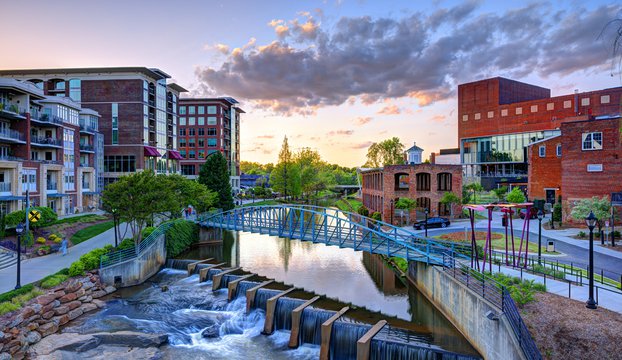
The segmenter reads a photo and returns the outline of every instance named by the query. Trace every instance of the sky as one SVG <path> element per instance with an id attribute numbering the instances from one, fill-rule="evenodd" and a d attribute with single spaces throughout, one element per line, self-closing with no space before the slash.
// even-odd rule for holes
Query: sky
<path id="1" fill-rule="evenodd" d="M 0 55 L 0 69 L 76 67 L 135 66 L 156 67 L 171 75 L 174 81 L 189 90 L 188 96 L 233 96 L 245 111 L 241 123 L 241 161 L 276 162 L 283 139 L 287 135 L 292 150 L 308 147 L 317 150 L 325 161 L 346 166 L 361 166 L 369 145 L 396 136 L 408 148 L 415 142 L 425 150 L 424 157 L 443 148 L 457 147 L 457 84 L 500 76 L 551 88 L 553 96 L 618 86 L 622 86 L 622 77 L 612 57 L 614 26 L 605 27 L 611 20 L 622 17 L 622 4 L 612 1 L 445 1 L 297 0 L 161 1 L 157 0 L 57 1 L 38 0 L 16 1 L 1 0 L 0 22 L 4 30 Z"/>

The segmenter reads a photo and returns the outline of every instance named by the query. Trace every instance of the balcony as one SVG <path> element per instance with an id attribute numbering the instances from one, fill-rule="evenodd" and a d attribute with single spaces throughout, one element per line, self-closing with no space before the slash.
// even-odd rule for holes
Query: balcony
<path id="1" fill-rule="evenodd" d="M 56 182 L 48 182 L 46 188 L 46 190 L 51 191 L 57 191 L 58 187 Z"/>
<path id="2" fill-rule="evenodd" d="M 24 161 L 24 159 L 18 157 L 12 156 L 8 156 L 0 155 L 0 161 Z"/>
<path id="3" fill-rule="evenodd" d="M 223 116 L 228 119 L 231 119 L 231 115 L 230 111 L 228 111 L 224 110 L 223 112 Z"/>
<path id="4" fill-rule="evenodd" d="M 31 121 L 42 124 L 47 125 L 58 126 L 62 126 L 63 123 L 63 119 L 57 116 L 53 115 L 45 114 L 35 110 L 31 110 Z"/>
<path id="5" fill-rule="evenodd" d="M 82 189 L 85 190 L 90 190 L 90 182 L 86 181 L 83 181 L 82 184 Z"/>
<path id="6" fill-rule="evenodd" d="M 0 182 L 0 192 L 11 192 L 11 183 L 7 182 Z"/>
<path id="7" fill-rule="evenodd" d="M 60 160 L 33 160 L 36 161 L 41 162 L 42 164 L 59 165 L 63 165 L 63 162 Z"/>
<path id="8" fill-rule="evenodd" d="M 85 144 L 80 144 L 80 146 L 79 147 L 81 152 L 94 152 L 94 147 L 93 145 Z"/>
<path id="9" fill-rule="evenodd" d="M 87 162 L 81 162 L 79 165 L 79 167 L 90 167 L 89 163 Z"/>
<path id="10" fill-rule="evenodd" d="M 88 133 L 93 134 L 97 132 L 98 131 L 96 128 L 82 124 L 80 124 L 80 132 L 83 133 Z"/>
<path id="11" fill-rule="evenodd" d="M 60 139 L 56 139 L 49 137 L 32 137 L 31 140 L 31 145 L 35 145 L 49 147 L 61 147 L 62 143 Z"/>
<path id="12" fill-rule="evenodd" d="M 0 129 L 0 141 L 4 142 L 25 143 L 25 136 L 21 133 L 15 130 L 3 128 L 4 129 Z"/>
<path id="13" fill-rule="evenodd" d="M 16 104 L 11 103 L 6 100 L 0 100 L 0 111 L 4 116 L 9 117 L 21 119 L 25 119 L 27 115 L 27 109 L 21 108 Z"/>

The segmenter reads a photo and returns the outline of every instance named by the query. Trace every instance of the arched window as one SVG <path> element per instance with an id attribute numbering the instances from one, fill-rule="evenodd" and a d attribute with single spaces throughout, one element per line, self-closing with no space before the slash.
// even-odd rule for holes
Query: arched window
<path id="1" fill-rule="evenodd" d="M 430 210 L 430 207 L 431 203 L 430 198 L 426 197 L 421 197 L 416 199 L 416 206 L 422 210 L 427 208 L 428 209 Z"/>
<path id="2" fill-rule="evenodd" d="M 408 190 L 409 188 L 409 175 L 406 173 L 397 173 L 394 175 L 395 181 L 395 190 Z"/>
<path id="3" fill-rule="evenodd" d="M 437 174 L 437 189 L 440 191 L 451 191 L 452 189 L 452 174 L 450 173 L 441 173 Z"/>
<path id="4" fill-rule="evenodd" d="M 429 173 L 420 173 L 416 174 L 416 190 L 419 191 L 430 191 L 430 182 L 431 182 L 430 178 L 431 178 Z"/>

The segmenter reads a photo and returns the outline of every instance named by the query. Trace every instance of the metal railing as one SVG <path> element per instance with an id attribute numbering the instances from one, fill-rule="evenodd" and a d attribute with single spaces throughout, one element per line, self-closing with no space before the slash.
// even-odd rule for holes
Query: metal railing
<path id="1" fill-rule="evenodd" d="M 518 339 L 520 346 L 528 360 L 541 360 L 542 358 L 541 354 L 522 318 L 513 300 L 507 291 L 504 291 L 502 305 L 504 313 L 509 322 L 511 327 Z"/>
<path id="2" fill-rule="evenodd" d="M 164 223 L 157 227 L 150 235 L 145 238 L 136 246 L 121 250 L 116 250 L 101 256 L 100 261 L 100 269 L 133 259 L 139 256 L 155 243 L 157 239 L 167 231 L 170 227 L 179 222 L 184 221 L 182 218 Z"/>
<path id="3" fill-rule="evenodd" d="M 31 143 L 33 143 L 43 145 L 61 146 L 61 141 L 60 139 L 56 139 L 49 137 L 32 137 L 31 139 Z"/>
<path id="4" fill-rule="evenodd" d="M 58 188 L 57 183 L 55 182 L 48 182 L 46 186 L 46 190 L 57 190 Z"/>
<path id="5" fill-rule="evenodd" d="M 93 145 L 87 144 L 80 144 L 79 148 L 80 148 L 81 151 L 94 151 L 94 149 Z"/>
<path id="6" fill-rule="evenodd" d="M 18 131 L 10 129 L 5 128 L 1 128 L 3 129 L 0 129 L 0 137 L 12 139 L 16 140 L 25 141 L 25 136 L 21 133 Z"/>
<path id="7" fill-rule="evenodd" d="M 11 183 L 9 182 L 1 182 L 0 185 L 0 192 L 10 192 L 11 190 Z"/>
<path id="8" fill-rule="evenodd" d="M 16 104 L 11 103 L 5 100 L 0 100 L 0 111 L 7 113 L 18 115 L 24 117 L 26 117 L 27 113 L 26 109 L 20 107 Z"/>
<path id="9" fill-rule="evenodd" d="M 63 121 L 63 119 L 57 116 L 38 112 L 31 112 L 31 119 L 36 121 L 55 124 L 62 125 Z"/>

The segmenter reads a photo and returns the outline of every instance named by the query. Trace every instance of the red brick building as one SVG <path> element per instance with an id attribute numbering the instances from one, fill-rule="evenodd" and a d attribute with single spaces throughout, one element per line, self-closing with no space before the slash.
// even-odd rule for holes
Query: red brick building
<path id="1" fill-rule="evenodd" d="M 186 98 L 180 99 L 179 104 L 178 149 L 181 156 L 181 174 L 193 179 L 198 176 L 201 166 L 205 161 L 205 157 L 219 150 L 227 160 L 229 165 L 232 190 L 238 192 L 240 187 L 240 143 L 239 139 L 240 133 L 240 114 L 245 112 L 238 105 L 235 99 L 229 97 L 225 98 Z"/>
<path id="2" fill-rule="evenodd" d="M 549 89 L 498 77 L 459 85 L 458 90 L 458 134 L 461 157 L 466 182 L 478 181 L 488 189 L 503 185 L 527 185 L 528 167 L 525 148 L 528 144 L 560 134 L 560 128 L 563 122 L 570 121 L 571 117 L 590 114 L 596 116 L 620 114 L 622 87 L 551 97 Z"/>
<path id="3" fill-rule="evenodd" d="M 439 202 L 445 192 L 452 192 L 461 198 L 462 180 L 462 167 L 458 165 L 441 165 L 418 164 L 414 165 L 393 165 L 382 168 L 366 169 L 361 171 L 362 177 L 362 193 L 363 205 L 369 209 L 370 213 L 381 212 L 383 221 L 391 222 L 391 213 L 396 213 L 393 204 L 400 198 L 416 199 L 419 212 L 428 207 L 431 216 L 449 216 L 451 212 L 449 208 Z M 453 214 L 460 214 L 460 204 L 454 206 Z M 416 215 L 415 210 L 412 210 L 410 219 L 415 219 Z"/>
<path id="4" fill-rule="evenodd" d="M 568 118 L 560 125 L 561 135 L 544 141 L 534 143 L 529 146 L 528 152 L 530 170 L 529 175 L 529 192 L 532 198 L 545 198 L 555 188 L 555 196 L 562 195 L 563 215 L 567 217 L 574 202 L 581 199 L 596 196 L 601 197 L 616 192 L 622 191 L 622 119 L 619 115 L 612 117 L 596 117 L 586 116 Z"/>

